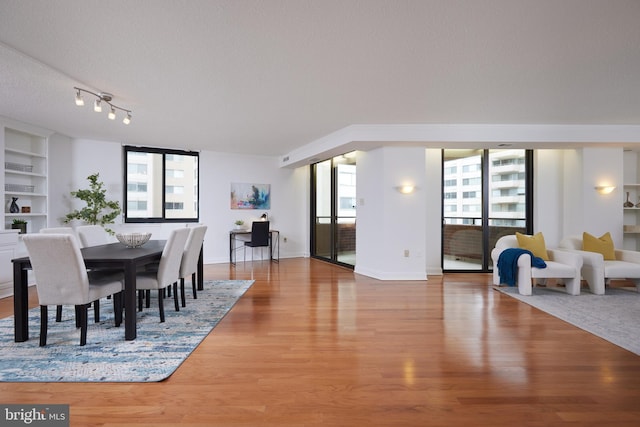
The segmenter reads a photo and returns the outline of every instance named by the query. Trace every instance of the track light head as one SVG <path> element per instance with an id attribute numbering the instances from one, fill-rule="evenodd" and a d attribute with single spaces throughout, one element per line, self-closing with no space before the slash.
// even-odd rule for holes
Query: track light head
<path id="1" fill-rule="evenodd" d="M 83 106 L 84 104 L 84 99 L 82 98 L 80 90 L 77 90 L 75 101 L 76 105 L 79 106 Z"/>
<path id="2" fill-rule="evenodd" d="M 126 116 L 124 117 L 123 122 L 126 125 L 130 124 L 131 120 L 131 114 L 128 112 Z"/>
<path id="3" fill-rule="evenodd" d="M 115 110 L 112 106 L 108 114 L 108 118 L 111 120 L 115 120 L 116 116 Z"/>

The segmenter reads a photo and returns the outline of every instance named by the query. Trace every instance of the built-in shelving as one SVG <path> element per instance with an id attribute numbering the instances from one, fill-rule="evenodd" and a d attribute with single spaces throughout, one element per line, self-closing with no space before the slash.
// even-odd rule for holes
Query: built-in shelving
<path id="1" fill-rule="evenodd" d="M 27 232 L 37 232 L 42 228 L 47 226 L 48 206 L 47 200 L 48 192 L 48 163 L 47 159 L 48 151 L 47 137 L 26 131 L 5 126 L 3 130 L 4 134 L 3 155 L 3 163 L 4 169 L 2 189 L 4 193 L 4 229 L 10 229 L 15 218 L 27 221 Z M 11 212 L 11 207 L 14 197 L 19 208 L 18 212 Z"/>

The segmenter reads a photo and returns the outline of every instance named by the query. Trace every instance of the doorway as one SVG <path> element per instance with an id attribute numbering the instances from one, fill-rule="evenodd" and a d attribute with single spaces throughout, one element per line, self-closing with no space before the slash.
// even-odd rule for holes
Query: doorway
<path id="1" fill-rule="evenodd" d="M 516 149 L 486 150 L 444 149 L 443 153 L 442 218 L 442 271 L 459 272 L 469 271 L 480 272 L 492 272 L 491 251 L 500 237 L 517 232 L 528 233 L 532 230 L 532 151 Z"/>
<path id="2" fill-rule="evenodd" d="M 311 256 L 331 262 L 353 268 L 356 261 L 356 154 L 352 152 L 320 162 L 311 165 L 311 214 L 312 218 L 311 239 Z"/>

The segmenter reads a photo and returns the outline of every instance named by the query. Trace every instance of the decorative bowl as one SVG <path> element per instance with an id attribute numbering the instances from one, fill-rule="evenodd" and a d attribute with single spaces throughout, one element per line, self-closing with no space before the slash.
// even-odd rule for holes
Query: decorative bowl
<path id="1" fill-rule="evenodd" d="M 117 233 L 116 236 L 119 242 L 130 248 L 134 248 L 143 246 L 151 237 L 151 233 L 139 233 L 136 232 L 132 233 Z"/>

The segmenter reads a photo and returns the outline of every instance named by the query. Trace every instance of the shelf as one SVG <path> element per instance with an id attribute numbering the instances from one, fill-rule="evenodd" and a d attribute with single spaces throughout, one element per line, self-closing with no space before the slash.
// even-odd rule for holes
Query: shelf
<path id="1" fill-rule="evenodd" d="M 46 175 L 40 173 L 30 172 L 25 172 L 8 169 L 5 168 L 5 174 L 10 175 L 26 176 L 30 177 L 41 178 L 46 178 Z"/>
<path id="2" fill-rule="evenodd" d="M 5 190 L 5 195 L 14 196 L 33 197 L 46 197 L 46 194 L 40 193 L 19 192 L 6 191 Z"/>
<path id="3" fill-rule="evenodd" d="M 5 213 L 5 217 L 17 218 L 20 217 L 40 217 L 48 215 L 46 213 L 38 212 L 33 212 L 31 213 Z"/>
<path id="4" fill-rule="evenodd" d="M 39 158 L 46 159 L 46 155 L 38 153 L 22 150 L 15 149 L 13 148 L 7 148 L 9 147 L 5 148 L 5 152 L 10 153 L 22 155 L 26 156 Z"/>

